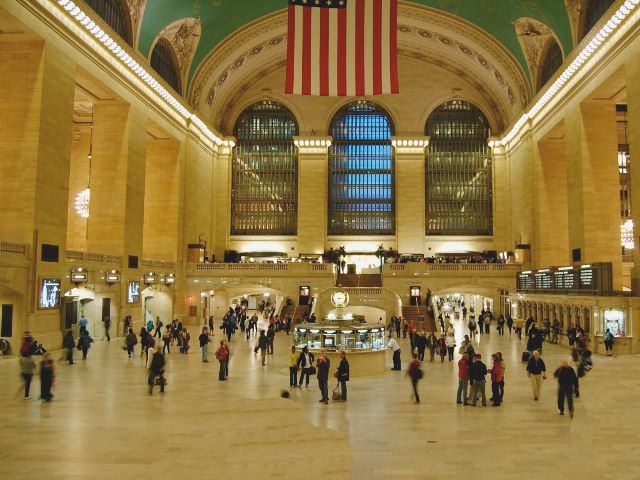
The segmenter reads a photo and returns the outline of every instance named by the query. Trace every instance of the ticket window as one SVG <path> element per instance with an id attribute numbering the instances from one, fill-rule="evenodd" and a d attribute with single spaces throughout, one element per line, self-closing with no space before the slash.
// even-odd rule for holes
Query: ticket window
<path id="1" fill-rule="evenodd" d="M 308 286 L 300 286 L 299 291 L 299 299 L 298 304 L 301 305 L 309 305 L 310 301 L 310 287 Z"/>
<path id="2" fill-rule="evenodd" d="M 421 304 L 421 287 L 417 286 L 414 286 L 410 287 L 410 305 L 415 306 L 420 306 Z"/>

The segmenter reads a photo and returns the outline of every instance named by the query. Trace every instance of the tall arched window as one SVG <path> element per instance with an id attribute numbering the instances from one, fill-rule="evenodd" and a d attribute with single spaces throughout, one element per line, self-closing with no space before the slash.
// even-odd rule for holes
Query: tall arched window
<path id="1" fill-rule="evenodd" d="M 125 0 L 85 0 L 88 6 L 97 13 L 99 17 L 103 20 L 129 45 L 133 44 L 132 38 L 133 38 L 130 14 Z"/>
<path id="2" fill-rule="evenodd" d="M 294 116 L 287 108 L 269 99 L 249 106 L 242 112 L 235 125 L 234 133 L 237 139 L 232 165 L 231 235 L 295 235 L 297 231 L 297 214 L 298 154 L 292 138 L 298 134 L 298 127 Z"/>
<path id="3" fill-rule="evenodd" d="M 490 131 L 487 119 L 477 107 L 465 101 L 455 100 L 443 104 L 432 113 L 427 122 L 426 133 L 430 138 L 426 162 L 426 235 L 492 235 L 493 228 L 492 195 L 492 164 L 487 142 Z"/>
<path id="4" fill-rule="evenodd" d="M 555 39 L 552 39 L 547 49 L 540 72 L 538 85 L 538 89 L 542 89 L 545 85 L 553 76 L 563 63 L 563 56 L 562 51 L 558 43 Z"/>
<path id="5" fill-rule="evenodd" d="M 150 65 L 177 93 L 181 93 L 181 84 L 178 64 L 173 53 L 172 47 L 167 40 L 160 38 L 152 50 Z"/>
<path id="6" fill-rule="evenodd" d="M 394 159 L 392 145 L 393 126 L 389 115 L 379 106 L 371 102 L 360 100 L 347 105 L 337 112 L 332 121 L 330 130 L 333 137 L 333 142 L 329 152 L 329 186 L 328 231 L 330 235 L 395 235 L 395 218 Z"/>
<path id="7" fill-rule="evenodd" d="M 584 16 L 582 32 L 582 37 L 586 36 L 611 6 L 614 2 L 614 0 L 588 0 L 585 11 Z"/>

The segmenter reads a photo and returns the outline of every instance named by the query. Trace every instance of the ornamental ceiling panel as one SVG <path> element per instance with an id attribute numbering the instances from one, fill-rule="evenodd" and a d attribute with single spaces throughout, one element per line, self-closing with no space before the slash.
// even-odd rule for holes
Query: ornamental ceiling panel
<path id="1" fill-rule="evenodd" d="M 283 12 L 287 4 L 287 0 L 147 0 L 139 36 L 138 48 L 147 57 L 158 34 L 169 25 L 183 18 L 194 17 L 201 21 L 202 38 L 195 51 L 189 72 L 189 83 L 203 60 L 230 35 L 249 24 L 267 15 Z M 422 5 L 450 14 L 473 24 L 494 38 L 508 52 L 514 57 L 524 71 L 528 71 L 527 60 L 521 47 L 513 24 L 518 18 L 526 17 L 534 19 L 546 25 L 554 31 L 565 53 L 571 52 L 573 45 L 571 21 L 565 6 L 565 0 L 418 0 L 412 1 L 400 0 L 399 8 Z M 138 2 L 144 6 L 142 0 L 128 0 Z"/>

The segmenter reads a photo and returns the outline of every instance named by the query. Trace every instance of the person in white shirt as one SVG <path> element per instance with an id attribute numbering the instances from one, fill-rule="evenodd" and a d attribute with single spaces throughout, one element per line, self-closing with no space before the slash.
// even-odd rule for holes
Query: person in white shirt
<path id="1" fill-rule="evenodd" d="M 401 349 L 399 345 L 395 339 L 391 338 L 388 342 L 387 347 L 392 350 L 393 354 L 393 366 L 392 370 L 401 371 Z"/>
<path id="2" fill-rule="evenodd" d="M 445 343 L 447 348 L 448 355 L 448 359 L 450 362 L 453 361 L 454 353 L 454 349 L 456 345 L 455 337 L 454 337 L 452 332 L 451 332 L 449 333 L 448 333 L 445 339 Z"/>

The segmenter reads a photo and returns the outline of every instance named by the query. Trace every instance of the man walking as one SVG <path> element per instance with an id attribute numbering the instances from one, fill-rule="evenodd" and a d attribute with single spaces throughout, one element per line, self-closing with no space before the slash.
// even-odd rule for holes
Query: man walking
<path id="1" fill-rule="evenodd" d="M 457 404 L 464 404 L 464 406 L 468 405 L 468 389 L 469 375 L 468 362 L 467 358 L 464 354 L 458 362 L 458 377 L 459 381 L 458 385 L 456 401 Z"/>
<path id="2" fill-rule="evenodd" d="M 393 353 L 393 366 L 392 370 L 399 371 L 401 370 L 401 349 L 399 345 L 395 339 L 390 338 L 388 342 L 388 347 Z"/>
<path id="3" fill-rule="evenodd" d="M 543 380 L 546 379 L 546 367 L 544 361 L 540 357 L 539 351 L 535 350 L 532 357 L 529 359 L 526 370 L 528 376 L 531 380 L 534 396 L 534 400 L 538 400 L 540 396 L 540 393 Z"/>
<path id="4" fill-rule="evenodd" d="M 210 340 L 206 327 L 202 327 L 202 332 L 199 337 L 199 342 L 202 354 L 202 363 L 208 363 L 208 344 Z"/>
<path id="5" fill-rule="evenodd" d="M 560 412 L 560 415 L 564 415 L 564 400 L 566 399 L 571 419 L 574 417 L 573 396 L 574 388 L 577 388 L 578 383 L 578 379 L 573 368 L 569 365 L 568 361 L 563 360 L 559 368 L 554 372 L 554 376 L 558 379 L 558 408 Z"/>

